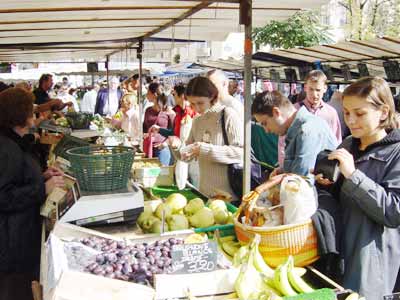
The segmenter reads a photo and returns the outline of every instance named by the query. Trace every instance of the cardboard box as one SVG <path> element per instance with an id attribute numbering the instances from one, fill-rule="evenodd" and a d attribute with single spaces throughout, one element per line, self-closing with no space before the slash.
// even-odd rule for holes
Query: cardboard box
<path id="1" fill-rule="evenodd" d="M 145 187 L 161 186 L 174 185 L 174 166 L 161 166 L 160 161 L 156 158 L 144 158 L 142 159 L 134 160 L 132 167 L 132 176 L 134 180 L 140 183 Z M 154 165 L 150 167 L 140 166 L 147 163 Z"/>

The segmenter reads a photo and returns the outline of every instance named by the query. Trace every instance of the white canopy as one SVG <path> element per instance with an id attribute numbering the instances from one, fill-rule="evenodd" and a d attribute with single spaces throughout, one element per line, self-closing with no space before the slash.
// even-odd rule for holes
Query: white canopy
<path id="1" fill-rule="evenodd" d="M 104 60 L 105 56 L 130 46 L 135 46 L 139 38 L 160 38 L 192 40 L 223 40 L 229 32 L 241 31 L 238 24 L 239 16 L 239 0 L 224 0 L 212 1 L 198 0 L 194 1 L 180 0 L 176 1 L 162 0 L 70 0 L 60 1 L 38 0 L 0 1 L 0 61 L 9 62 L 68 61 L 72 60 L 91 61 Z M 253 0 L 253 26 L 262 26 L 272 19 L 283 19 L 302 9 L 315 8 L 327 2 L 327 0 L 287 0 L 277 1 Z"/>

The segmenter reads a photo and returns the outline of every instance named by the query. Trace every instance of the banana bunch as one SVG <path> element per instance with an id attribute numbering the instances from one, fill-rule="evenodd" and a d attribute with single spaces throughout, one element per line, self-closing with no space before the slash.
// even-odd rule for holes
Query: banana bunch
<path id="1" fill-rule="evenodd" d="M 277 267 L 274 273 L 273 283 L 276 289 L 280 291 L 283 296 L 294 296 L 298 294 L 307 293 L 315 291 L 299 276 L 298 272 L 295 271 L 293 257 L 289 256 L 288 260 L 284 263 Z"/>
<path id="2" fill-rule="evenodd" d="M 259 250 L 260 238 L 259 234 L 255 236 L 251 244 L 243 246 L 237 251 L 233 259 L 233 267 L 241 267 L 241 272 L 235 284 L 236 291 L 240 299 L 268 300 L 275 299 L 281 299 L 280 296 L 293 296 L 304 293 L 309 293 L 314 291 L 301 277 L 305 272 L 305 268 L 295 268 L 293 258 L 291 255 L 286 262 L 274 270 L 266 264 Z"/>
<path id="3" fill-rule="evenodd" d="M 233 260 L 234 267 L 241 265 L 241 271 L 235 283 L 235 289 L 240 300 L 248 299 L 263 300 L 281 299 L 278 292 L 270 283 L 274 275 L 274 270 L 269 267 L 265 262 L 259 251 L 260 236 L 257 234 L 250 245 L 242 246 L 236 253 Z"/>
<path id="4" fill-rule="evenodd" d="M 360 295 L 358 293 L 354 292 L 352 292 L 352 293 L 348 295 L 345 299 L 346 300 L 365 300 L 365 298 L 364 297 L 360 297 Z"/>
<path id="5" fill-rule="evenodd" d="M 221 252 L 225 258 L 232 262 L 233 258 L 235 254 L 240 248 L 240 242 L 236 241 L 234 236 L 227 236 L 221 237 L 217 231 L 214 235 L 217 242 L 217 246 L 220 253 Z"/>

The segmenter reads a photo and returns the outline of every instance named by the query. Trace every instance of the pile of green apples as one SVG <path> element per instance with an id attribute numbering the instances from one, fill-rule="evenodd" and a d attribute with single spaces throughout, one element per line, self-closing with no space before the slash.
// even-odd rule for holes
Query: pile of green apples
<path id="1" fill-rule="evenodd" d="M 221 200 L 213 200 L 206 206 L 203 200 L 199 198 L 195 198 L 189 201 L 187 199 L 183 194 L 175 193 L 167 197 L 166 201 L 157 205 L 155 209 L 150 205 L 145 205 L 144 211 L 139 217 L 137 221 L 138 226 L 146 233 L 162 233 L 162 219 L 164 214 L 164 221 L 165 219 L 164 231 L 172 231 L 188 229 L 192 227 L 197 228 L 203 228 L 218 224 L 222 225 L 224 224 L 233 223 L 233 218 L 232 213 L 227 210 L 226 203 Z"/>

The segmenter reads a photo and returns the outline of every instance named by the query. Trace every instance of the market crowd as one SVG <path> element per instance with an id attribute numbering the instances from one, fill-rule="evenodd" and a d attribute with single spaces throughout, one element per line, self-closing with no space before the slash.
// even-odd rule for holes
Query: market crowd
<path id="1" fill-rule="evenodd" d="M 62 114 L 72 110 L 100 115 L 117 128 L 127 133 L 133 146 L 142 145 L 147 157 L 157 157 L 164 166 L 180 162 L 183 169 L 187 168 L 189 180 L 203 193 L 210 197 L 216 195 L 224 196 L 239 204 L 242 196 L 240 185 L 241 177 L 232 175 L 232 166 L 240 166 L 243 160 L 243 139 L 244 101 L 239 81 L 231 80 L 220 70 L 212 70 L 203 76 L 195 77 L 186 84 L 179 82 L 168 84 L 156 77 L 146 77 L 142 89 L 144 101 L 138 102 L 139 76 L 134 75 L 121 81 L 115 77 L 84 89 L 81 101 L 77 99 L 78 90 L 73 88 L 66 77 L 60 83 L 54 84 L 52 74 L 43 74 L 34 90 L 28 83 L 20 82 L 14 86 L 0 85 L 0 202 L 0 299 L 31 299 L 31 281 L 39 279 L 41 220 L 39 211 L 47 196 L 57 187 L 63 187 L 63 172 L 47 164 L 50 147 L 39 143 L 37 126 L 54 113 Z M 319 207 L 316 218 L 330 224 L 336 234 L 329 237 L 331 247 L 320 252 L 319 266 L 342 284 L 370 299 L 382 299 L 383 295 L 399 291 L 400 249 L 400 136 L 395 102 L 388 83 L 377 77 L 362 78 L 346 87 L 343 92 L 335 91 L 328 101 L 323 100 L 328 88 L 327 78 L 321 70 L 313 70 L 306 76 L 302 92 L 291 98 L 276 90 L 257 93 L 252 102 L 251 112 L 253 117 L 251 142 L 252 156 L 252 193 L 262 194 L 265 180 L 289 173 L 305 176 L 318 192 Z M 324 150 L 329 150 L 329 160 L 337 161 L 341 176 L 334 182 L 313 171 L 318 154 Z"/>

